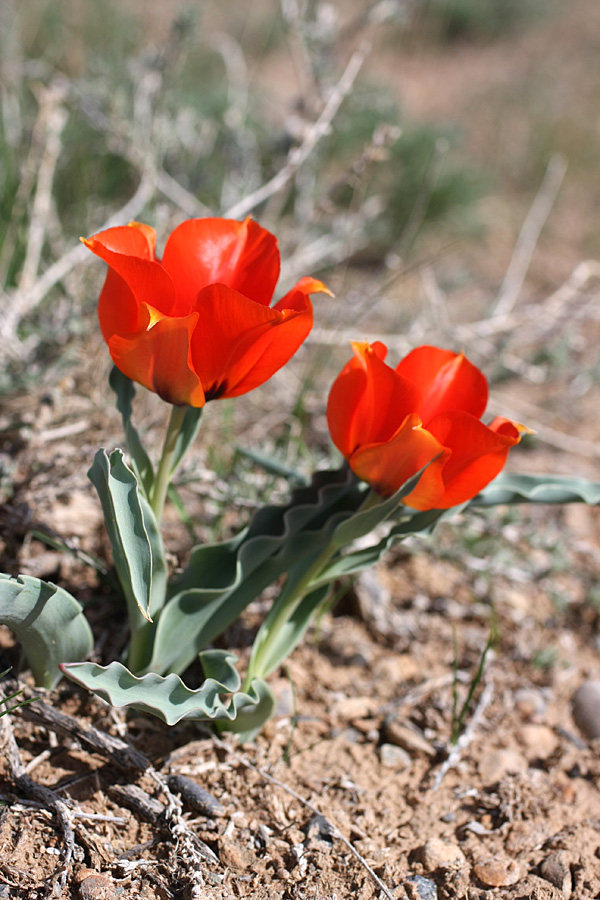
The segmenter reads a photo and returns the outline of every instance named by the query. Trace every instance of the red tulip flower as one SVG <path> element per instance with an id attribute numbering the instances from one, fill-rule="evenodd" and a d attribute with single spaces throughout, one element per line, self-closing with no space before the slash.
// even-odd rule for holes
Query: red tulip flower
<path id="1" fill-rule="evenodd" d="M 354 357 L 343 369 L 331 388 L 327 410 L 328 424 L 333 441 L 358 477 L 367 482 L 382 496 L 390 496 L 429 462 L 415 489 L 403 501 L 417 510 L 446 509 L 471 499 L 503 469 L 510 448 L 519 442 L 524 427 L 504 418 L 496 418 L 488 426 L 480 421 L 488 400 L 488 386 L 485 377 L 464 355 L 424 345 L 412 351 L 393 369 L 384 362 L 388 349 L 381 343 L 353 343 Z"/>
<path id="2" fill-rule="evenodd" d="M 309 277 L 302 278 L 287 295 L 271 308 L 270 303 L 279 276 L 280 259 L 276 238 L 249 218 L 242 222 L 218 218 L 185 220 L 168 238 L 162 260 L 155 256 L 156 235 L 152 227 L 134 222 L 127 226 L 110 228 L 82 242 L 109 266 L 98 309 L 101 330 L 115 364 L 128 377 L 160 395 L 171 404 L 201 407 L 209 400 L 242 395 L 265 382 L 290 359 L 308 335 L 314 319 L 309 294 L 327 290 L 322 283 Z"/>

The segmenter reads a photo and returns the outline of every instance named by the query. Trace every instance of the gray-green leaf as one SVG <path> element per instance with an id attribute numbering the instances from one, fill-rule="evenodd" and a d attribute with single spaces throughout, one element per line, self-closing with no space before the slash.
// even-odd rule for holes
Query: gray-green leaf
<path id="1" fill-rule="evenodd" d="M 200 657 L 207 678 L 198 689 L 189 689 L 178 675 L 172 674 L 165 677 L 152 673 L 137 677 L 121 664 L 115 661 L 105 667 L 90 663 L 75 663 L 63 667 L 63 672 L 73 680 L 118 708 L 132 708 L 153 714 L 170 726 L 184 718 L 231 723 L 239 719 L 239 728 L 244 731 L 259 727 L 272 713 L 272 696 L 266 685 L 255 680 L 247 693 L 240 691 L 241 681 L 235 666 L 236 657 L 222 649 L 203 652 Z"/>
<path id="2" fill-rule="evenodd" d="M 61 677 L 60 664 L 83 659 L 90 654 L 93 647 L 93 636 L 89 625 L 83 614 L 81 605 L 71 594 L 53 584 L 31 576 L 21 575 L 15 578 L 0 573 L 0 622 L 12 630 L 19 640 L 32 671 L 37 685 L 52 689 Z"/>
<path id="3" fill-rule="evenodd" d="M 150 459 L 142 443 L 138 432 L 132 422 L 132 403 L 135 393 L 135 384 L 114 365 L 109 376 L 109 383 L 116 396 L 118 410 L 122 418 L 128 452 L 135 472 L 146 497 L 150 496 L 154 480 L 154 470 Z"/>
<path id="4" fill-rule="evenodd" d="M 575 502 L 583 502 L 590 505 L 600 504 L 600 483 L 577 477 L 541 475 L 525 475 L 502 473 L 470 502 L 470 506 L 489 506 L 519 503 L 536 503 L 561 504 Z"/>

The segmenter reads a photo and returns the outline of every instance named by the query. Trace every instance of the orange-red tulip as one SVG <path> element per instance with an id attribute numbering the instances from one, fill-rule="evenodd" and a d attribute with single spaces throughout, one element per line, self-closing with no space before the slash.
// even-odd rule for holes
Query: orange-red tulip
<path id="1" fill-rule="evenodd" d="M 101 330 L 115 364 L 125 375 L 160 395 L 170 404 L 200 407 L 212 399 L 240 396 L 262 384 L 287 362 L 309 334 L 314 319 L 309 294 L 327 290 L 322 283 L 309 277 L 303 278 L 273 307 L 269 306 L 279 276 L 280 259 L 276 238 L 249 218 L 242 222 L 218 218 L 185 220 L 168 238 L 162 260 L 155 256 L 156 235 L 152 227 L 134 222 L 127 226 L 110 228 L 82 242 L 109 266 L 98 309 Z"/>
<path id="2" fill-rule="evenodd" d="M 358 477 L 367 482 L 382 496 L 389 496 L 429 463 L 415 489 L 404 499 L 405 503 L 418 510 L 446 509 L 471 499 L 503 469 L 510 448 L 519 442 L 524 427 L 504 418 L 496 418 L 488 426 L 480 422 L 489 398 L 486 378 L 464 355 L 424 345 L 412 351 L 393 369 L 384 362 L 388 350 L 381 342 L 352 344 L 354 355 L 334 382 L 329 397 L 327 415 L 332 439 Z"/>

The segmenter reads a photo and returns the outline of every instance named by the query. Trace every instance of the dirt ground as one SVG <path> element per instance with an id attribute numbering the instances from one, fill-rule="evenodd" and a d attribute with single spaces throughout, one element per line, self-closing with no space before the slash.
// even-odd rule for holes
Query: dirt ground
<path id="1" fill-rule="evenodd" d="M 600 705 L 597 698 L 587 705 L 576 691 L 599 680 L 600 512 L 575 505 L 561 510 L 536 507 L 466 514 L 440 527 L 433 539 L 412 539 L 373 572 L 362 577 L 334 613 L 324 616 L 272 683 L 278 702 L 276 715 L 254 743 L 240 746 L 184 722 L 170 729 L 148 716 L 124 716 L 63 681 L 54 692 L 0 722 L 3 753 L 0 762 L 0 899 L 142 900 L 176 898 L 184 900 L 341 900 L 347 898 L 558 900 L 600 897 Z M 101 390 L 76 372 L 52 394 L 16 398 L 3 412 L 0 453 L 14 491 L 0 510 L 1 570 L 27 573 L 62 583 L 84 602 L 98 594 L 92 570 L 31 538 L 31 527 L 46 523 L 90 553 L 105 553 L 100 512 L 84 474 L 99 443 L 118 439 L 118 422 Z M 598 292 L 574 291 L 573 312 L 554 316 L 556 359 L 531 356 L 533 375 L 544 365 L 545 381 L 507 379 L 497 386 L 493 402 L 533 426 L 544 440 L 514 452 L 510 467 L 516 471 L 552 471 L 596 477 L 600 443 L 597 378 Z M 453 105 L 466 118 L 485 107 L 485 89 L 498 90 L 500 47 L 468 48 L 462 69 L 442 58 L 434 90 L 427 78 L 432 61 L 412 59 L 402 78 L 410 108 L 428 115 Z M 535 288 L 556 287 L 591 247 L 593 190 L 586 194 L 576 179 L 568 183 L 562 221 L 579 225 L 567 241 L 555 219 L 534 261 Z M 555 20 L 510 43 L 515 64 L 502 72 L 514 92 L 561 32 Z M 100 657 L 121 640 L 121 613 L 107 598 L 89 608 Z M 253 609 L 227 639 L 243 660 L 258 611 Z M 490 639 L 482 677 L 452 745 L 452 731 Z M 11 634 L 2 630 L 0 670 L 19 662 Z M 502 216 L 487 240 L 509 251 L 510 225 Z M 173 518 L 170 546 L 177 560 L 185 555 L 187 538 Z M 95 339 L 80 360 L 107 368 L 102 343 Z M 584 4 L 576 3 L 570 27 L 586 35 Z M 535 320 L 536 300 L 530 298 L 521 323 Z M 256 408 L 277 400 L 257 391 Z M 488 118 L 481 127 L 481 140 L 495 132 Z M 507 261 L 499 252 L 496 277 Z M 540 305 L 537 318 L 550 315 Z"/>
<path id="2" fill-rule="evenodd" d="M 572 704 L 576 689 L 598 675 L 598 593 L 600 515 L 584 506 L 552 511 L 540 507 L 516 514 L 505 509 L 443 525 L 433 542 L 415 541 L 363 578 L 334 614 L 326 616 L 272 684 L 278 701 L 277 714 L 254 744 L 239 746 L 184 723 L 170 729 L 150 717 L 122 715 L 63 682 L 53 694 L 0 721 L 3 733 L 0 896 L 26 898 L 246 898 L 526 898 L 596 897 L 600 895 L 600 756 L 597 744 L 573 721 Z M 40 473 L 28 484 L 31 500 L 2 510 L 4 554 L 17 550 L 19 569 L 70 584 L 83 599 L 94 583 L 84 568 L 35 541 L 20 541 L 49 473 Z M 47 500 L 77 521 L 81 547 L 97 545 L 101 520 L 84 489 Z M 480 684 L 464 718 L 458 744 L 450 745 L 455 690 L 461 709 L 492 628 L 493 642 Z M 109 604 L 90 610 L 100 647 L 118 639 L 119 610 Z M 247 629 L 255 626 L 256 610 L 228 638 L 244 657 Z M 61 890 L 69 843 L 65 823 L 70 823 L 72 858 Z M 3 650 L 8 663 L 17 661 L 7 633 Z"/>

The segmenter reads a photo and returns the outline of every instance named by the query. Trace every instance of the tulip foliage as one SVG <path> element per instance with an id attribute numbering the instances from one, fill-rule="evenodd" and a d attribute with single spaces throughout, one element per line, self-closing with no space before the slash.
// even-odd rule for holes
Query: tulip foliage
<path id="1" fill-rule="evenodd" d="M 161 530 L 161 518 L 168 490 L 178 467 L 198 433 L 205 404 L 226 397 L 239 397 L 268 380 L 296 351 L 310 331 L 313 315 L 310 295 L 328 290 L 321 282 L 306 276 L 280 301 L 270 305 L 280 270 L 276 239 L 251 220 L 200 219 L 184 222 L 169 236 L 162 259 L 156 257 L 154 230 L 138 223 L 107 230 L 83 242 L 109 266 L 99 302 L 100 327 L 115 365 L 109 381 L 124 425 L 124 448 L 97 452 L 88 474 L 102 506 L 117 579 L 127 612 L 130 637 L 124 657 L 101 663 L 86 661 L 93 649 L 92 631 L 77 600 L 61 588 L 28 576 L 0 576 L 0 617 L 19 637 L 37 683 L 52 688 L 63 674 L 118 707 L 129 707 L 152 713 L 171 725 L 185 717 L 213 722 L 220 728 L 253 735 L 273 713 L 274 701 L 266 680 L 299 643 L 336 580 L 361 572 L 378 561 L 393 544 L 414 533 L 427 532 L 457 509 L 507 503 L 600 503 L 600 485 L 582 479 L 502 474 L 508 454 L 528 429 L 503 417 L 483 424 L 488 395 L 487 379 L 463 354 L 428 346 L 416 348 L 394 368 L 387 365 L 384 344 L 355 343 L 352 356 L 332 385 L 326 410 L 332 441 L 344 458 L 343 466 L 315 473 L 308 484 L 294 489 L 286 503 L 265 505 L 231 540 L 195 546 L 183 571 L 170 575 Z M 265 589 L 277 581 L 283 583 L 254 639 L 243 679 L 230 652 L 214 649 L 214 643 Z M 158 394 L 171 409 L 162 453 L 155 467 L 133 422 L 136 383 Z M 188 687 L 181 676 L 198 659 L 206 677 L 198 687 Z"/>

